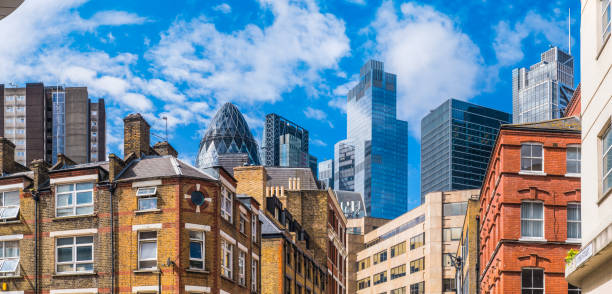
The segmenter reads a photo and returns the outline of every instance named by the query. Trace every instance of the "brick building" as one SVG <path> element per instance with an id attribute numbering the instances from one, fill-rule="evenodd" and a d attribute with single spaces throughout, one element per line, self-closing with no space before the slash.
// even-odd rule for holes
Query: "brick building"
<path id="1" fill-rule="evenodd" d="M 480 195 L 480 293 L 543 293 L 545 288 L 546 293 L 579 293 L 577 289 L 566 282 L 564 278 L 564 258 L 570 249 L 579 247 L 581 237 L 580 190 L 580 120 L 573 117 L 535 123 L 508 125 L 502 126 L 494 148 Z"/>
<path id="2" fill-rule="evenodd" d="M 4 138 L 0 139 L 2 177 L 0 181 L 3 220 L 0 224 L 1 259 L 0 280 L 11 293 L 157 293 L 163 292 L 184 293 L 260 293 L 260 240 L 259 203 L 252 198 L 235 196 L 236 180 L 221 168 L 212 168 L 206 171 L 199 170 L 176 158 L 177 152 L 165 141 L 150 147 L 149 126 L 139 114 L 125 117 L 124 159 L 111 154 L 108 162 L 79 164 L 60 154 L 55 165 L 51 167 L 43 160 L 33 161 L 28 169 L 14 161 L 14 145 Z"/>
<path id="3" fill-rule="evenodd" d="M 263 210 L 271 225 L 266 227 L 271 231 L 262 232 L 263 243 L 262 258 L 262 274 L 267 276 L 270 270 L 274 270 L 274 275 L 282 278 L 264 282 L 263 293 L 309 293 L 308 286 L 304 288 L 299 274 L 294 276 L 292 267 L 296 267 L 291 262 L 296 250 L 302 258 L 297 259 L 300 264 L 309 263 L 311 257 L 313 266 L 323 270 L 324 276 L 318 282 L 322 292 L 333 294 L 346 293 L 346 263 L 347 253 L 346 230 L 346 220 L 336 198 L 331 190 L 319 190 L 310 168 L 293 168 L 253 166 L 249 167 L 235 167 L 234 175 L 238 181 L 237 193 L 249 195 L 263 204 Z M 275 230 L 289 231 L 291 243 L 286 240 L 282 244 L 280 233 L 274 234 Z M 284 261 L 283 266 L 278 270 L 279 261 Z M 299 292 L 302 287 L 305 292 Z"/>
<path id="4" fill-rule="evenodd" d="M 480 266 L 479 262 L 478 245 L 478 234 L 480 222 L 479 218 L 480 206 L 480 202 L 477 196 L 467 200 L 467 208 L 461 234 L 461 238 L 457 247 L 456 255 L 461 261 L 457 270 L 455 279 L 457 292 L 459 294 L 480 293 L 478 289 L 478 275 Z"/>

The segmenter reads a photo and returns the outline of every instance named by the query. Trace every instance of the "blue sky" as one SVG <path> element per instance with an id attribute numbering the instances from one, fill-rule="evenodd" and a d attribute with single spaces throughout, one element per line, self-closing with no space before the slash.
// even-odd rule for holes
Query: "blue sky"
<path id="1" fill-rule="evenodd" d="M 20 83 L 42 81 L 48 85 L 60 83 L 68 86 L 85 85 L 93 98 L 105 98 L 107 102 L 108 151 L 122 154 L 122 117 L 132 112 L 141 112 L 153 126 L 155 133 L 163 134 L 164 124 L 160 116 L 169 117 L 170 141 L 184 159 L 193 161 L 197 153 L 199 141 L 208 121 L 220 104 L 230 101 L 240 106 L 256 138 L 261 138 L 265 113 L 275 112 L 307 128 L 311 134 L 311 152 L 321 160 L 333 158 L 333 144 L 346 137 L 345 93 L 356 81 L 360 66 L 369 58 L 385 61 L 386 70 L 398 74 L 398 116 L 409 122 L 409 194 L 414 208 L 419 197 L 419 122 L 427 112 L 451 97 L 511 112 L 511 71 L 513 67 L 531 65 L 539 60 L 539 53 L 552 44 L 568 50 L 568 8 L 572 9 L 572 52 L 579 65 L 579 1 L 468 0 L 390 1 L 348 0 L 344 1 L 234 0 L 221 1 L 203 0 L 146 1 L 90 0 L 27 0 L 18 10 L 0 22 L 0 83 Z"/>

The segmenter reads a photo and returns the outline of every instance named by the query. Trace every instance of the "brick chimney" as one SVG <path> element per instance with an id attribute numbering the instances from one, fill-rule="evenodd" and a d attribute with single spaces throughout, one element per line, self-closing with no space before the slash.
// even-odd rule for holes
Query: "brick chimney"
<path id="1" fill-rule="evenodd" d="M 16 166 L 14 158 L 15 158 L 15 145 L 11 141 L 4 137 L 0 137 L 0 174 L 4 174 L 13 173 L 15 170 Z"/>
<path id="2" fill-rule="evenodd" d="M 109 178 L 111 182 L 116 180 L 116 178 L 123 169 L 125 168 L 126 164 L 124 161 L 113 153 L 112 153 L 110 154 L 109 155 Z"/>
<path id="3" fill-rule="evenodd" d="M 37 159 L 30 162 L 29 169 L 33 171 L 33 184 L 34 190 L 38 190 L 42 185 L 46 183 L 49 179 L 48 171 L 50 167 L 49 163 L 41 159 Z"/>
<path id="4" fill-rule="evenodd" d="M 174 157 L 178 157 L 178 152 L 166 141 L 162 141 L 164 142 L 159 142 L 154 145 L 153 148 L 156 153 L 161 156 L 170 155 Z"/>
<path id="5" fill-rule="evenodd" d="M 132 153 L 133 153 L 139 158 L 143 156 L 151 154 L 150 139 L 150 126 L 140 114 L 136 113 L 137 114 L 130 114 L 124 118 L 124 159 Z"/>

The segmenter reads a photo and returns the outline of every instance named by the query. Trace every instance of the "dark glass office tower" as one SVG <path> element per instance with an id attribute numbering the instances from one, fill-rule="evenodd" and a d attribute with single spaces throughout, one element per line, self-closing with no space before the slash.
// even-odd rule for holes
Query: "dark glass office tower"
<path id="1" fill-rule="evenodd" d="M 309 134 L 307 130 L 287 119 L 274 113 L 266 114 L 266 120 L 264 130 L 262 153 L 264 161 L 264 165 L 269 166 L 300 167 L 305 167 L 309 166 Z"/>
<path id="2" fill-rule="evenodd" d="M 421 124 L 421 203 L 425 194 L 434 191 L 447 191 L 480 188 L 486 171 L 492 149 L 501 124 L 511 123 L 511 114 L 454 99 L 449 99 L 422 119 Z"/>
<path id="3" fill-rule="evenodd" d="M 381 61 L 370 60 L 360 69 L 360 82 L 348 92 L 347 111 L 347 138 L 346 143 L 354 146 L 354 191 L 363 194 L 367 216 L 392 219 L 407 211 L 407 122 L 398 120 L 396 114 L 396 75 L 384 71 L 384 65 Z M 344 189 L 339 184 L 336 189 Z M 337 168 L 342 169 L 340 161 Z M 337 177 L 341 181 L 343 177 Z"/>

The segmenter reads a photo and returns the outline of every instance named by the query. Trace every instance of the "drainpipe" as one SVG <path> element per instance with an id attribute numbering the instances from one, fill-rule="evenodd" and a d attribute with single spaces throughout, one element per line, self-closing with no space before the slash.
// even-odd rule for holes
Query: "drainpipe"
<path id="1" fill-rule="evenodd" d="M 38 288 L 39 286 L 39 256 L 38 251 L 39 235 L 38 237 L 39 231 L 38 227 L 39 217 L 39 212 L 38 205 L 40 197 L 38 191 L 33 191 L 32 194 L 33 198 L 35 202 L 35 226 L 34 247 L 35 269 L 35 294 L 38 294 L 39 290 Z"/>
<path id="2" fill-rule="evenodd" d="M 476 260 L 476 264 L 475 268 L 476 272 L 476 293 L 479 294 L 480 292 L 480 263 L 480 255 L 479 257 L 480 249 L 480 234 L 479 236 L 480 228 L 480 218 L 477 214 L 476 219 L 476 230 L 477 234 L 476 243 L 476 256 L 477 256 Z"/>
<path id="3" fill-rule="evenodd" d="M 115 254 L 115 240 L 114 217 L 114 207 L 113 198 L 116 187 L 116 183 L 109 183 L 110 200 L 110 206 L 111 228 L 111 257 L 112 255 L 111 262 L 111 294 L 115 294 L 115 263 L 116 259 Z"/>

